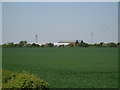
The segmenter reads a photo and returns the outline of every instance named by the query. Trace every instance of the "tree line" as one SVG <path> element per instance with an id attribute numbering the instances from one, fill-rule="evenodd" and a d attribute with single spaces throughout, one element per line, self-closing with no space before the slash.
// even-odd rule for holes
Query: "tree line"
<path id="1" fill-rule="evenodd" d="M 4 49 L 4 47 L 13 48 L 22 48 L 27 47 L 31 48 L 36 47 L 60 47 L 58 48 L 63 47 L 120 47 L 120 42 L 116 43 L 112 42 L 108 43 L 101 42 L 99 43 L 89 44 L 85 42 L 81 41 L 82 42 L 78 42 L 76 41 L 75 43 L 71 43 L 67 45 L 61 45 L 57 46 L 52 43 L 47 43 L 44 45 L 39 45 L 35 43 L 30 44 L 26 41 L 20 41 L 20 42 L 16 44 L 12 42 L 6 43 L 1 45 Z"/>

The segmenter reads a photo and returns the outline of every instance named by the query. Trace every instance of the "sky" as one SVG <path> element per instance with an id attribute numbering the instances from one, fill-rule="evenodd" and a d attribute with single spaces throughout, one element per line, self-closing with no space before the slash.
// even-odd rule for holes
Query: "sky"
<path id="1" fill-rule="evenodd" d="M 118 42 L 120 42 L 120 25 L 118 25 Z M 120 2 L 119 0 L 118 7 L 118 15 L 120 15 Z M 118 18 L 118 23 L 120 23 L 120 18 Z"/>
<path id="2" fill-rule="evenodd" d="M 22 40 L 26 40 L 30 43 L 36 42 L 35 41 L 35 36 L 37 33 L 38 37 L 38 42 L 40 43 L 53 42 L 57 42 L 60 40 L 82 40 L 88 43 L 92 43 L 92 39 L 91 34 L 93 31 L 93 41 L 94 43 L 105 42 L 118 42 L 118 3 L 116 2 L 3 2 L 2 5 L 2 42 L 5 43 L 10 42 L 14 42 L 16 43 Z"/>
<path id="3" fill-rule="evenodd" d="M 119 0 L 0 0 L 0 1 L 5 2 L 119 2 Z"/>

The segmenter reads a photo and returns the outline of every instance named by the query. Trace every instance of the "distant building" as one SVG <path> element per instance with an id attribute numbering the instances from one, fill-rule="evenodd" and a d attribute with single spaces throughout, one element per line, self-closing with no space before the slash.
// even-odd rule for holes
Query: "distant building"
<path id="1" fill-rule="evenodd" d="M 82 42 L 82 40 L 62 40 L 57 43 L 61 44 L 65 45 L 63 44 L 67 45 L 70 44 L 70 43 L 74 45 L 74 46 L 77 45 L 77 44 Z"/>
<path id="2" fill-rule="evenodd" d="M 46 45 L 46 43 L 35 43 L 41 46 L 44 45 Z"/>
<path id="3" fill-rule="evenodd" d="M 61 43 L 57 42 L 59 43 L 53 43 L 55 47 L 56 46 L 65 45 L 65 46 L 71 44 L 69 43 L 63 43 L 65 42 Z"/>

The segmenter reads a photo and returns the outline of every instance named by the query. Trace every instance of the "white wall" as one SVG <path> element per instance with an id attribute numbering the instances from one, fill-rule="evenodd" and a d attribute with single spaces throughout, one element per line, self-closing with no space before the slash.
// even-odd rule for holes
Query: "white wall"
<path id="1" fill-rule="evenodd" d="M 57 46 L 64 45 L 65 45 L 65 46 L 69 44 L 70 43 L 52 43 Z"/>

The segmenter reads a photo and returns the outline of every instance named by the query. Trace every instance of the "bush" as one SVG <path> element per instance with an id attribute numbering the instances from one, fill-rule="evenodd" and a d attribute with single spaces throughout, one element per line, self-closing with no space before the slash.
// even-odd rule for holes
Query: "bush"
<path id="1" fill-rule="evenodd" d="M 43 80 L 37 77 L 36 75 L 27 73 L 28 72 L 22 72 L 20 73 L 8 71 L 4 70 L 2 74 L 3 74 L 2 81 L 2 86 L 3 90 L 5 88 L 33 88 L 41 90 L 49 88 L 49 84 Z"/>
<path id="2" fill-rule="evenodd" d="M 65 45 L 68 47 L 74 47 L 73 43 L 69 43 L 71 44 Z"/>
<path id="3" fill-rule="evenodd" d="M 107 47 L 117 47 L 117 44 L 113 42 L 109 43 L 107 43 Z"/>
<path id="4" fill-rule="evenodd" d="M 53 43 L 50 43 L 46 44 L 46 47 L 54 47 L 54 44 Z"/>
<path id="5" fill-rule="evenodd" d="M 79 43 L 78 46 L 81 47 L 89 47 L 89 44 L 82 42 L 84 43 Z"/>
<path id="6" fill-rule="evenodd" d="M 9 80 L 17 75 L 17 73 L 8 71 L 7 70 L 3 70 L 5 71 L 2 71 L 2 82 L 3 84 L 8 82 Z"/>

